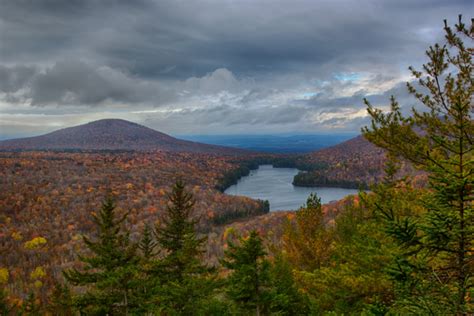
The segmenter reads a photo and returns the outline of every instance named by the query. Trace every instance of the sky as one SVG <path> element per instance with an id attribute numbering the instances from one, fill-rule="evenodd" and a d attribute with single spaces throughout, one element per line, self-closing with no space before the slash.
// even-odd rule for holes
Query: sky
<path id="1" fill-rule="evenodd" d="M 461 13 L 469 20 L 474 12 L 474 0 L 352 0 L 303 1 L 297 0 L 208 0 L 204 1 L 158 0 L 101 0 L 1 0 L 0 5 L 0 139 L 35 135 L 104 118 L 118 118 L 130 120 L 172 135 L 193 134 L 222 134 L 339 133 L 356 132 L 369 122 L 363 102 L 365 96 L 378 107 L 386 108 L 390 94 L 398 96 L 405 109 L 416 103 L 407 93 L 405 83 L 412 80 L 407 66 L 420 67 L 426 60 L 425 50 L 432 44 L 443 41 L 443 18 L 454 24 Z"/>

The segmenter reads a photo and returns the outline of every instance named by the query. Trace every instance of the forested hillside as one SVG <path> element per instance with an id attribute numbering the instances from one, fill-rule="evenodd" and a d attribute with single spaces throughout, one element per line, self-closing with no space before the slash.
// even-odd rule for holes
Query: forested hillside
<path id="1" fill-rule="evenodd" d="M 234 148 L 199 143 L 177 139 L 168 135 L 138 124 L 124 120 L 116 119 L 104 119 L 84 124 L 59 130 L 40 136 L 0 141 L 0 150 L 68 150 L 76 151 L 93 150 L 112 151 L 116 150 L 137 151 L 160 151 L 182 152 L 211 153 L 223 155 L 240 155 L 249 154 L 245 150 Z"/>
<path id="2" fill-rule="evenodd" d="M 154 224 L 158 219 L 166 202 L 166 191 L 178 179 L 184 180 L 197 200 L 193 216 L 199 219 L 197 229 L 204 234 L 215 224 L 223 224 L 239 218 L 253 216 L 267 212 L 263 203 L 243 197 L 227 196 L 213 189 L 218 180 L 225 171 L 237 167 L 223 158 L 207 155 L 168 153 L 164 152 L 150 153 L 73 153 L 39 152 L 7 153 L 3 151 L 0 155 L 1 166 L 0 219 L 0 233 L 2 237 L 0 262 L 2 266 L 11 267 L 9 280 L 11 293 L 17 295 L 24 293 L 29 288 L 28 279 L 35 266 L 40 265 L 48 271 L 48 280 L 45 280 L 46 293 L 50 290 L 49 286 L 54 278 L 61 278 L 61 272 L 64 267 L 72 264 L 74 259 L 74 250 L 81 246 L 82 235 L 91 232 L 93 224 L 90 214 L 98 210 L 105 196 L 109 195 L 113 196 L 120 210 L 130 212 L 128 218 L 132 238 L 137 239 L 139 233 L 147 223 Z M 25 243 L 41 236 L 47 240 L 47 246 L 41 249 L 39 255 L 24 247 Z M 21 266 L 15 263 L 22 262 Z"/>
<path id="3" fill-rule="evenodd" d="M 319 165 L 324 167 L 305 170 L 294 177 L 294 185 L 311 187 L 320 186 L 329 186 L 353 188 L 362 188 L 366 189 L 372 184 L 380 182 L 385 175 L 384 166 L 387 161 L 387 152 L 382 148 L 375 146 L 362 136 L 359 136 L 332 147 L 326 148 L 300 157 L 297 159 L 309 166 L 314 166 Z M 426 184 L 426 178 L 423 173 L 415 169 L 410 162 L 402 160 L 398 176 L 404 176 L 409 174 L 416 177 L 417 185 L 421 186 Z"/>

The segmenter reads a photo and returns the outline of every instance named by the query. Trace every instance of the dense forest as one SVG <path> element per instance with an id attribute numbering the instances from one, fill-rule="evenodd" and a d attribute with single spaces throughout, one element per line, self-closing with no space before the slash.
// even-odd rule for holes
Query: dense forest
<path id="1" fill-rule="evenodd" d="M 404 115 L 395 97 L 390 98 L 391 111 L 382 111 L 365 100 L 372 123 L 363 129 L 364 138 L 384 154 L 376 163 L 379 168 L 374 181 L 365 181 L 357 172 L 367 167 L 363 153 L 349 159 L 334 164 L 326 151 L 319 153 L 312 168 L 299 165 L 300 169 L 319 174 L 326 181 L 343 181 L 337 170 L 354 171 L 353 181 L 370 184 L 370 190 L 329 205 L 322 205 L 318 196 L 311 195 L 297 212 L 268 213 L 266 202 L 224 195 L 220 192 L 261 162 L 284 166 L 297 166 L 294 158 L 253 157 L 247 161 L 201 153 L 133 152 L 109 153 L 1 152 L 0 233 L 0 314 L 5 315 L 403 315 L 472 315 L 474 311 L 474 191 L 473 57 L 474 23 L 466 26 L 461 19 L 454 27 L 445 26 L 445 44 L 431 46 L 427 51 L 428 61 L 421 71 L 410 68 L 421 89 L 408 83 L 408 90 L 425 108 Z"/>

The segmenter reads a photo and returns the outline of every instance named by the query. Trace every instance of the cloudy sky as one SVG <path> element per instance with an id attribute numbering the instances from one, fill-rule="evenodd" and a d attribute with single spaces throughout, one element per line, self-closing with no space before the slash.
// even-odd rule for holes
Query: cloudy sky
<path id="1" fill-rule="evenodd" d="M 456 23 L 458 13 L 470 18 L 474 11 L 474 2 L 470 0 L 355 0 L 351 1 L 247 0 L 209 0 L 205 1 L 155 0 L 120 1 L 104 0 L 1 0 L 0 5 L 0 138 L 34 135 L 103 118 L 123 118 L 175 135 L 183 134 L 336 133 L 357 131 L 368 122 L 362 98 L 367 97 L 380 106 L 384 106 L 391 94 L 398 95 L 406 106 L 411 105 L 403 83 L 410 79 L 407 66 L 420 66 L 425 60 L 424 50 L 431 44 L 442 40 L 443 18 Z"/>

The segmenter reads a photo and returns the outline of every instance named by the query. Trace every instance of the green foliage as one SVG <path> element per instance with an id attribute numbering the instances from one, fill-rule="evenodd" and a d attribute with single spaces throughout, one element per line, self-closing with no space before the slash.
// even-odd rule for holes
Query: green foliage
<path id="1" fill-rule="evenodd" d="M 282 256 L 277 256 L 270 270 L 271 287 L 270 294 L 270 310 L 272 314 L 283 315 L 308 315 L 310 311 L 308 298 L 298 287 L 293 276 L 293 269 L 287 260 Z"/>
<path id="2" fill-rule="evenodd" d="M 21 315 L 25 315 L 38 316 L 43 314 L 41 308 L 41 306 L 36 296 L 33 292 L 30 292 L 27 296 L 24 302 L 20 308 L 19 307 L 18 314 Z"/>
<path id="3" fill-rule="evenodd" d="M 300 172 L 294 176 L 293 185 L 297 186 L 306 187 L 316 187 L 320 186 L 329 187 L 334 187 L 351 188 L 358 189 L 360 188 L 365 189 L 369 186 L 366 184 L 358 181 L 354 181 L 343 179 L 329 179 L 328 177 L 317 171 L 308 172 L 304 171 L 305 172 Z"/>
<path id="4" fill-rule="evenodd" d="M 320 200 L 314 193 L 308 197 L 306 205 L 299 209 L 296 213 L 294 221 L 287 221 L 282 239 L 283 246 L 285 254 L 292 266 L 299 270 L 312 271 L 319 268 L 326 263 L 332 251 L 331 238 L 332 233 L 330 228 L 326 227 Z"/>
<path id="5" fill-rule="evenodd" d="M 91 255 L 79 256 L 79 260 L 85 264 L 83 270 L 69 269 L 63 273 L 67 281 L 76 286 L 86 286 L 86 291 L 74 298 L 74 306 L 82 312 L 90 314 L 127 314 L 137 303 L 134 299 L 134 292 L 137 286 L 136 277 L 139 260 L 136 254 L 136 245 L 130 242 L 129 235 L 122 227 L 127 215 L 117 217 L 113 201 L 109 197 L 103 204 L 100 213 L 92 215 L 97 228 L 97 237 L 95 241 L 85 236 L 83 240 Z"/>
<path id="6" fill-rule="evenodd" d="M 258 315 L 261 313 L 267 313 L 269 309 L 270 293 L 271 282 L 270 275 L 270 263 L 266 257 L 266 252 L 263 246 L 262 240 L 256 231 L 252 231 L 247 238 L 239 238 L 240 246 L 230 241 L 228 243 L 228 248 L 225 252 L 225 257 L 221 262 L 223 266 L 231 271 L 227 281 L 226 293 L 231 300 L 242 310 L 248 312 L 254 311 Z"/>
<path id="7" fill-rule="evenodd" d="M 408 83 L 408 89 L 425 108 L 425 112 L 413 108 L 411 117 L 404 117 L 395 97 L 391 97 L 391 112 L 385 113 L 366 102 L 373 124 L 363 130 L 365 136 L 373 143 L 387 150 L 391 156 L 403 158 L 429 174 L 429 190 L 422 200 L 422 204 L 426 211 L 419 216 L 393 217 L 388 206 L 380 206 L 380 212 L 386 215 L 388 232 L 398 241 L 404 252 L 397 262 L 397 266 L 392 273 L 399 286 L 396 306 L 400 312 L 463 314 L 474 312 L 472 298 L 474 294 L 474 216 L 473 201 L 474 197 L 473 152 L 474 123 L 472 119 L 474 84 L 473 77 L 472 42 L 474 38 L 474 22 L 469 28 L 460 19 L 454 30 L 445 23 L 446 44 L 431 46 L 426 53 L 429 59 L 421 71 L 410 68 L 422 90 Z"/>
<path id="8" fill-rule="evenodd" d="M 212 220 L 212 223 L 216 225 L 224 225 L 239 219 L 244 219 L 253 216 L 261 215 L 269 213 L 270 209 L 270 205 L 268 200 L 257 200 L 259 206 L 257 210 L 245 210 L 237 209 L 231 212 L 217 214 Z"/>
<path id="9" fill-rule="evenodd" d="M 192 211 L 195 202 L 192 195 L 186 191 L 184 183 L 178 181 L 173 187 L 172 192 L 168 194 L 169 202 L 161 224 L 156 226 L 155 235 L 158 246 L 164 255 L 158 259 L 152 260 L 149 274 L 151 281 L 151 289 L 155 295 L 154 300 L 155 305 L 168 313 L 191 314 L 200 308 L 201 304 L 210 296 L 214 287 L 214 279 L 211 271 L 202 261 L 203 246 L 206 238 L 197 236 L 195 228 L 198 221 L 192 218 Z"/>
<path id="10" fill-rule="evenodd" d="M 48 309 L 51 314 L 61 316 L 66 316 L 74 314 L 73 307 L 73 301 L 72 294 L 68 286 L 57 283 L 50 298 L 50 301 L 48 305 Z"/>
<path id="11" fill-rule="evenodd" d="M 140 250 L 142 259 L 147 263 L 152 258 L 156 256 L 156 251 L 157 243 L 154 241 L 153 236 L 153 232 L 149 225 L 147 224 L 144 229 L 141 240 L 140 241 L 138 245 L 138 247 Z"/>
<path id="12" fill-rule="evenodd" d="M 381 223 L 371 216 L 371 211 L 364 205 L 358 205 L 351 203 L 340 210 L 335 219 L 335 223 L 330 226 L 330 237 L 323 242 L 314 243 L 318 248 L 312 251 L 313 255 L 326 251 L 326 256 L 318 256 L 319 264 L 315 266 L 302 265 L 297 262 L 296 279 L 298 284 L 311 298 L 313 313 L 318 314 L 324 314 L 330 312 L 337 314 L 359 314 L 368 309 L 390 305 L 393 295 L 393 285 L 387 274 L 386 270 L 397 250 L 391 240 L 384 232 Z M 327 231 L 329 227 L 320 226 L 316 229 L 321 233 Z M 365 199 L 373 199 L 370 195 L 363 194 Z M 318 232 L 313 232 L 313 236 L 318 236 Z"/>

